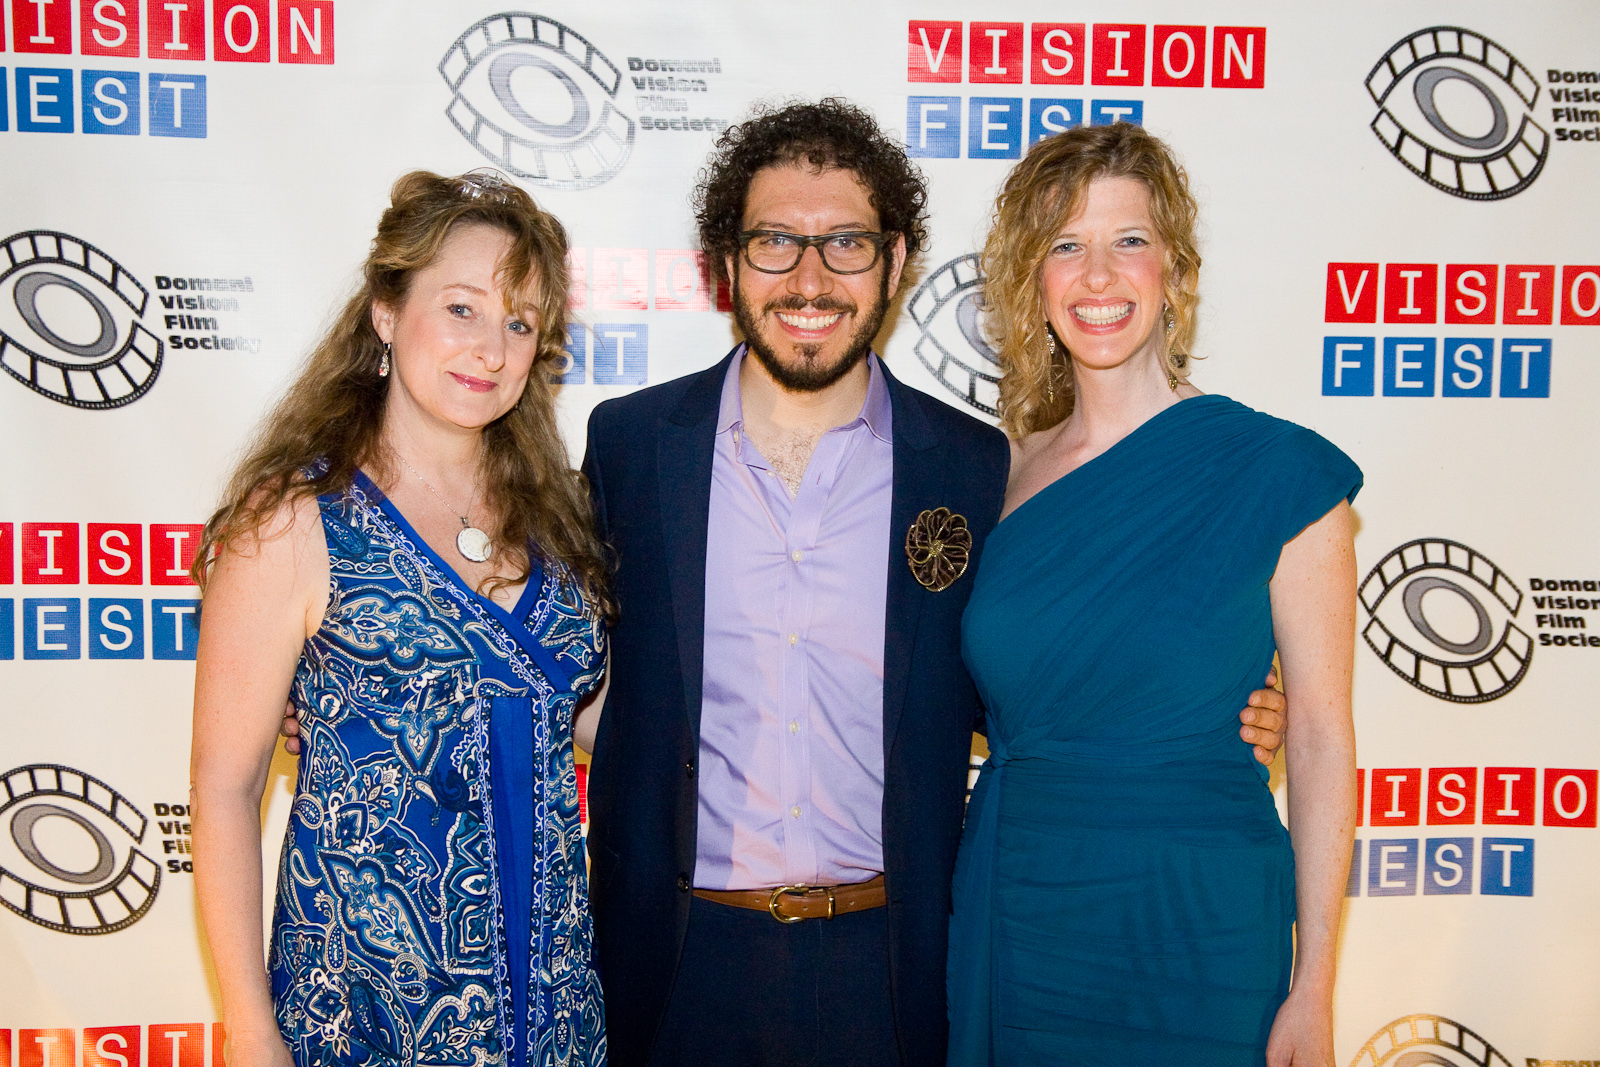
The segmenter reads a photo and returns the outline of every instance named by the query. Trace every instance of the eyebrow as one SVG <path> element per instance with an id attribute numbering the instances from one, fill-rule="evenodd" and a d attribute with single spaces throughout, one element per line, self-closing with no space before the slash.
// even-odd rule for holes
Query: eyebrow
<path id="1" fill-rule="evenodd" d="M 465 283 L 457 282 L 447 284 L 443 288 L 447 290 L 452 289 L 457 289 L 464 290 L 479 295 L 488 295 L 484 289 Z"/>
<path id="2" fill-rule="evenodd" d="M 873 228 L 863 222 L 850 222 L 836 225 L 822 232 L 826 233 L 849 232 L 873 232 Z M 788 233 L 798 233 L 787 224 L 780 222 L 765 220 L 758 220 L 748 229 L 759 230 L 775 230 Z"/>

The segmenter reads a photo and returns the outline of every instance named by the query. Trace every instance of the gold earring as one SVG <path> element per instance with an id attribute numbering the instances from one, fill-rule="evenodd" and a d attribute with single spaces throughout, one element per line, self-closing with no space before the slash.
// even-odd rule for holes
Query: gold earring
<path id="1" fill-rule="evenodd" d="M 1047 370 L 1046 386 L 1047 402 L 1053 404 L 1055 397 L 1054 387 L 1056 343 L 1053 332 L 1047 322 L 1046 333 L 1046 340 L 1049 359 Z"/>
<path id="2" fill-rule="evenodd" d="M 384 341 L 383 348 L 383 353 L 378 374 L 379 378 L 385 378 L 389 375 L 391 368 L 391 355 L 392 347 L 390 343 Z"/>

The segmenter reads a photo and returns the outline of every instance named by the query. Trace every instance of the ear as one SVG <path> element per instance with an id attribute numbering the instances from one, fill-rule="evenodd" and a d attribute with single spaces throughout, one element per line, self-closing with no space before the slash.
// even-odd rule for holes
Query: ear
<path id="1" fill-rule="evenodd" d="M 898 293 L 900 280 L 906 263 L 906 243 L 904 234 L 897 234 L 894 244 L 889 250 L 890 256 L 890 271 L 888 289 L 890 294 Z"/>
<path id="2" fill-rule="evenodd" d="M 725 277 L 730 290 L 729 296 L 730 302 L 732 298 L 731 291 L 735 281 L 737 266 L 737 256 L 734 254 L 730 254 L 725 257 L 724 263 L 725 271 Z"/>
<path id="3" fill-rule="evenodd" d="M 387 344 L 392 342 L 396 315 L 395 309 L 384 303 L 374 301 L 371 306 L 370 315 L 373 326 L 381 341 Z"/>

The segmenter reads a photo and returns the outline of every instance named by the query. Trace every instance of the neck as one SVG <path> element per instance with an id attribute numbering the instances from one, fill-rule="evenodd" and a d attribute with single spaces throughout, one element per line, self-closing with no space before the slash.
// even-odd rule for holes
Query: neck
<path id="1" fill-rule="evenodd" d="M 746 354 L 740 367 L 740 382 L 742 415 L 748 425 L 788 433 L 820 433 L 851 421 L 859 415 L 865 401 L 870 381 L 869 360 L 863 359 L 842 378 L 824 389 L 808 392 L 795 392 L 786 389 L 773 379 L 757 358 Z"/>
<path id="2" fill-rule="evenodd" d="M 1087 368 L 1077 364 L 1073 366 L 1075 398 L 1073 411 L 1065 430 L 1076 442 L 1109 447 L 1150 418 L 1193 392 L 1180 385 L 1181 392 L 1171 389 L 1159 359 L 1150 357 L 1109 368 Z"/>
<path id="3" fill-rule="evenodd" d="M 481 429 L 461 427 L 429 415 L 407 398 L 398 396 L 399 390 L 393 390 L 386 410 L 381 440 L 384 448 L 391 454 L 399 457 L 425 481 L 436 488 L 445 485 L 475 486 L 481 465 L 483 435 Z M 403 468 L 397 472 L 391 471 L 391 480 L 410 473 Z M 467 501 L 451 501 L 453 505 L 466 505 Z"/>

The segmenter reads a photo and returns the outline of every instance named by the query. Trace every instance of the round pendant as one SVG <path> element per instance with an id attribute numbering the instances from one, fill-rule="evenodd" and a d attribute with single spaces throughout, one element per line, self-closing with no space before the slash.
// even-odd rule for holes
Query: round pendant
<path id="1" fill-rule="evenodd" d="M 456 539 L 457 548 L 463 557 L 474 562 L 486 562 L 490 556 L 491 540 L 485 532 L 475 527 L 468 526 L 460 531 Z"/>

